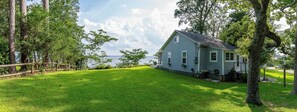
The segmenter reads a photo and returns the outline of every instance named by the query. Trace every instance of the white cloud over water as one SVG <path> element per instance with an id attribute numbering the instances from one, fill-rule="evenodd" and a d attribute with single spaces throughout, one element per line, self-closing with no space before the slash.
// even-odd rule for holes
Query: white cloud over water
<path id="1" fill-rule="evenodd" d="M 87 31 L 96 30 L 101 28 L 108 32 L 108 34 L 114 37 L 118 38 L 118 41 L 108 43 L 102 46 L 102 50 L 106 51 L 110 55 L 120 55 L 119 50 L 128 50 L 137 48 L 141 48 L 148 51 L 150 56 L 157 52 L 166 40 L 175 29 L 180 29 L 178 26 L 178 19 L 174 19 L 174 11 L 176 8 L 175 1 L 167 0 L 156 2 L 158 0 L 153 0 L 146 6 L 140 7 L 134 2 L 133 4 L 125 3 L 121 3 L 113 2 L 115 7 L 117 3 L 119 8 L 116 10 L 114 10 L 111 5 L 110 9 L 106 9 L 104 10 L 111 13 L 109 14 L 92 14 L 95 15 L 109 15 L 102 18 L 98 17 L 91 17 L 83 14 L 86 12 L 81 11 L 80 16 L 79 22 L 81 25 L 85 25 L 85 30 Z M 147 1 L 141 1 L 137 1 L 142 4 Z M 98 9 L 100 13 L 103 9 Z M 111 14 L 113 11 L 117 11 L 113 14 Z M 92 11 L 92 8 L 88 9 Z"/>

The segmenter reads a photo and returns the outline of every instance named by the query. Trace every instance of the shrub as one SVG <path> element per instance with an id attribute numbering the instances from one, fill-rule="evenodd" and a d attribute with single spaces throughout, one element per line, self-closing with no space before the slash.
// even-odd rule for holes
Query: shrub
<path id="1" fill-rule="evenodd" d="M 242 74 L 241 75 L 241 82 L 246 83 L 247 81 L 247 75 L 248 74 L 244 73 Z"/>
<path id="2" fill-rule="evenodd" d="M 152 64 L 157 65 L 157 62 L 155 61 L 152 62 L 154 63 Z"/>
<path id="3" fill-rule="evenodd" d="M 99 65 L 94 68 L 97 69 L 111 69 L 113 67 L 111 65 L 107 64 L 99 64 Z"/>
<path id="4" fill-rule="evenodd" d="M 237 73 L 233 67 L 227 75 L 226 80 L 226 81 L 230 81 L 231 82 L 236 81 L 236 77 Z"/>

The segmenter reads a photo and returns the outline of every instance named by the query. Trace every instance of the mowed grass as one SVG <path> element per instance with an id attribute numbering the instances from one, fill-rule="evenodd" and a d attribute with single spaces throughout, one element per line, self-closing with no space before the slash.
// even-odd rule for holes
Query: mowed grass
<path id="1" fill-rule="evenodd" d="M 256 112 L 261 111 L 289 111 L 287 112 L 297 111 L 297 96 L 289 95 L 292 85 L 288 85 L 285 89 L 282 84 L 276 83 L 260 83 L 260 94 L 264 105 L 260 107 L 247 104 L 244 102 L 246 95 L 246 84 L 238 83 L 228 83 L 222 82 L 218 83 L 206 81 L 168 72 L 162 71 L 147 67 L 138 67 L 136 68 L 101 70 L 76 71 L 49 73 L 44 75 L 38 75 L 30 77 L 0 80 L 0 111 L 6 112 L 13 111 L 32 111 L 36 112 L 45 111 L 91 111 L 95 112 L 106 111 L 125 111 L 129 112 L 134 111 L 180 111 L 184 112 L 211 111 L 223 111 L 227 112 L 234 111 L 238 111 L 245 112 L 252 111 Z M 270 71 L 267 76 L 279 78 L 280 82 L 282 77 L 278 77 L 279 73 L 275 71 Z M 294 80 L 291 76 L 288 80 Z"/>

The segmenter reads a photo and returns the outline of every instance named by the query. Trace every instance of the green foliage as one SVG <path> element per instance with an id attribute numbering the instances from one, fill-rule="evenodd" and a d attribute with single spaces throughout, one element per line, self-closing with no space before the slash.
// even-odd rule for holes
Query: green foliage
<path id="1" fill-rule="evenodd" d="M 209 29 L 210 31 L 211 26 L 213 25 L 214 21 L 208 21 L 211 20 L 213 18 L 215 18 L 215 12 L 216 11 L 219 9 L 220 5 L 219 6 L 217 0 L 181 0 L 177 2 L 177 5 L 178 9 L 176 9 L 174 14 L 175 18 L 179 18 L 179 25 L 185 24 L 189 26 L 187 29 L 188 30 L 194 32 L 196 32 L 202 34 L 206 34 Z M 216 14 L 217 16 L 219 13 Z"/>
<path id="2" fill-rule="evenodd" d="M 8 40 L 0 35 L 0 65 L 7 64 L 9 64 L 9 51 L 8 44 Z M 0 74 L 7 74 L 7 70 L 9 69 L 5 68 L 0 68 Z"/>
<path id="3" fill-rule="evenodd" d="M 114 68 L 110 65 L 106 64 L 100 64 L 96 66 L 95 69 L 109 69 Z"/>
<path id="4" fill-rule="evenodd" d="M 88 59 L 100 60 L 100 63 L 105 63 L 111 61 L 110 59 L 103 59 L 106 55 L 106 53 L 102 51 L 100 55 L 98 53 L 101 47 L 104 43 L 112 41 L 116 39 L 107 35 L 106 32 L 101 29 L 97 31 L 91 31 L 90 33 L 86 33 L 83 26 L 79 26 L 77 22 L 78 18 L 79 6 L 79 0 L 50 0 L 50 7 L 49 12 L 45 11 L 41 3 L 35 3 L 28 5 L 27 23 L 28 29 L 28 38 L 23 40 L 17 38 L 16 41 L 17 52 L 19 52 L 21 46 L 26 46 L 30 53 L 28 54 L 31 61 L 41 62 L 46 60 L 50 60 L 55 62 L 64 63 L 74 64 L 81 69 L 85 67 Z M 2 40 L 7 36 L 8 20 L 8 1 L 0 1 L 0 15 L 1 13 L 0 22 L 0 36 Z M 5 48 L 8 46 L 7 42 L 0 40 L 0 45 L 7 46 L 2 48 L 1 49 L 0 54 L 1 64 L 5 63 L 3 55 L 8 56 Z M 19 30 L 19 26 L 20 21 L 16 21 L 16 29 Z M 17 20 L 19 20 L 20 13 L 17 7 Z M 17 30 L 16 37 L 19 37 L 19 33 Z"/>
<path id="5" fill-rule="evenodd" d="M 226 76 L 226 81 L 230 81 L 231 82 L 236 81 L 236 77 L 237 73 L 233 67 L 228 73 L 227 78 Z"/>
<path id="6" fill-rule="evenodd" d="M 247 78 L 248 74 L 243 73 L 241 79 L 242 79 L 241 82 L 246 83 L 247 82 Z"/>
<path id="7" fill-rule="evenodd" d="M 99 52 L 101 53 L 97 52 L 100 51 L 102 45 L 105 43 L 112 41 L 117 41 L 117 39 L 106 34 L 107 32 L 106 33 L 103 29 L 99 29 L 96 33 L 96 31 L 92 31 L 87 35 L 84 38 L 84 39 L 86 42 L 84 48 L 87 52 L 86 53 L 86 57 L 95 61 L 99 63 L 104 63 L 111 62 L 111 59 L 103 59 L 108 55 L 103 51 Z"/>
<path id="8" fill-rule="evenodd" d="M 237 47 L 236 51 L 237 53 L 243 55 L 241 56 L 247 57 L 248 55 L 248 49 L 251 43 L 252 37 L 253 39 L 254 29 L 255 25 L 253 20 L 250 19 L 250 15 L 249 17 L 245 12 L 238 11 L 240 12 L 234 12 L 229 15 L 229 16 L 231 19 L 230 21 L 223 30 L 220 34 L 220 39 L 221 39 L 226 42 Z"/>
<path id="9" fill-rule="evenodd" d="M 123 54 L 121 58 L 118 59 L 122 62 L 116 66 L 121 67 L 130 67 L 139 65 L 139 61 L 142 59 L 146 58 L 146 54 L 148 54 L 148 52 L 144 50 L 140 49 L 134 49 L 131 51 L 127 50 L 123 51 L 125 50 L 121 50 L 119 51 Z"/>

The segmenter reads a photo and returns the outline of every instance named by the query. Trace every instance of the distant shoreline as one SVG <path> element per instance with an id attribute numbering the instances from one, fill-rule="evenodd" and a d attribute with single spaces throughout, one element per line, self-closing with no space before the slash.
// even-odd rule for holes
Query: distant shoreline
<path id="1" fill-rule="evenodd" d="M 108 55 L 105 57 L 121 57 L 123 55 Z M 153 56 L 145 56 L 148 57 L 155 57 Z"/>

